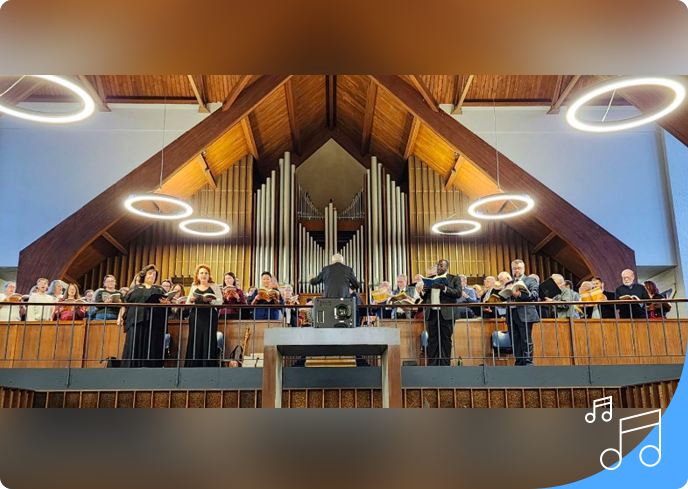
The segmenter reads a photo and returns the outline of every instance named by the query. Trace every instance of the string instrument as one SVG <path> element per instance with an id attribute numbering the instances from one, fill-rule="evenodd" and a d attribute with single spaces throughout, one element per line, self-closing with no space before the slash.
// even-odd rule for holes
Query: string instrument
<path id="1" fill-rule="evenodd" d="M 244 358 L 244 354 L 248 346 L 248 342 L 251 336 L 251 329 L 247 328 L 242 345 L 235 348 L 230 355 L 229 368 L 238 368 L 243 366 Z"/>

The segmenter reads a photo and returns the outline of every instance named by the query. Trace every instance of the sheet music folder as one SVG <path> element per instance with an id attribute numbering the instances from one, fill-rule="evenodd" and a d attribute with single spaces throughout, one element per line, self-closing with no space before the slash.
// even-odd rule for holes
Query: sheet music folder
<path id="1" fill-rule="evenodd" d="M 541 284 L 539 289 L 540 293 L 540 297 L 543 301 L 546 298 L 554 299 L 554 298 L 562 293 L 561 289 L 560 289 L 552 278 L 549 278 Z"/>

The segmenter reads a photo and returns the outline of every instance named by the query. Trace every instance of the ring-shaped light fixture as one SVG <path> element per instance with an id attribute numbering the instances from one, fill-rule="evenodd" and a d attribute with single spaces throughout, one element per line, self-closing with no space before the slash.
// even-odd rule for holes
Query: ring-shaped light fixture
<path id="1" fill-rule="evenodd" d="M 0 98 L 0 112 L 23 119 L 36 122 L 55 124 L 78 122 L 91 116 L 95 110 L 95 102 L 88 92 L 76 83 L 63 77 L 54 75 L 24 75 L 46 80 L 61 86 L 65 88 L 78 98 L 83 105 L 82 108 L 76 111 L 61 113 L 49 113 L 36 111 L 20 108 L 20 107 L 4 104 Z"/>
<path id="2" fill-rule="evenodd" d="M 149 194 L 131 195 L 125 202 L 125 206 L 129 211 L 142 217 L 165 220 L 177 220 L 187 218 L 193 214 L 193 208 L 189 204 L 178 198 L 162 194 L 149 193 Z M 138 202 L 163 202 L 178 206 L 180 210 L 177 212 L 165 214 L 163 213 L 155 213 L 144 211 L 135 207 Z"/>
<path id="3" fill-rule="evenodd" d="M 604 133 L 622 131 L 636 128 L 660 119 L 677 109 L 685 101 L 687 90 L 686 84 L 676 77 L 662 76 L 622 76 L 598 84 L 582 92 L 570 106 L 566 114 L 567 121 L 571 126 L 582 131 Z M 585 104 L 605 94 L 618 90 L 643 86 L 658 86 L 668 88 L 674 92 L 673 100 L 667 105 L 641 115 L 620 121 L 610 122 L 581 121 L 578 117 L 579 111 Z"/>
<path id="4" fill-rule="evenodd" d="M 448 236 L 463 236 L 473 234 L 478 232 L 482 227 L 480 223 L 475 221 L 463 219 L 456 220 L 450 220 L 439 222 L 433 226 L 432 231 L 433 233 Z M 464 231 L 454 232 L 450 232 L 442 231 L 441 228 L 448 227 L 446 226 L 459 225 L 473 226 L 473 229 L 468 229 Z"/>
<path id="5" fill-rule="evenodd" d="M 224 222 L 218 220 L 201 218 L 196 218 L 181 222 L 179 226 L 181 230 L 189 234 L 202 237 L 216 237 L 228 234 L 230 230 L 230 226 Z M 221 229 L 215 232 L 203 232 L 190 229 L 189 226 L 195 224 L 208 224 L 217 226 Z"/>
<path id="6" fill-rule="evenodd" d="M 486 220 L 498 220 L 507 219 L 523 215 L 531 211 L 535 207 L 535 202 L 530 196 L 522 194 L 495 194 L 481 198 L 476 201 L 469 207 L 468 212 L 470 215 L 476 218 Z M 509 201 L 516 201 L 524 203 L 526 207 L 520 208 L 513 212 L 496 214 L 485 214 L 479 211 L 479 208 L 487 204 L 498 202 L 506 202 Z"/>

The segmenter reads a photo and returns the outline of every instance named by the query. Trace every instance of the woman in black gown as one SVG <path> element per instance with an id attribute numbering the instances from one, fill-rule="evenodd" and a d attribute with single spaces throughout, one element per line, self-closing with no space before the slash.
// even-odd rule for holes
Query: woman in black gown
<path id="1" fill-rule="evenodd" d="M 219 367 L 217 340 L 218 318 L 218 309 L 214 307 L 198 307 L 190 310 L 189 321 L 189 334 L 187 347 L 185 367 L 189 368 L 206 367 Z M 200 304 L 221 306 L 223 302 L 223 294 L 219 286 L 213 282 L 210 267 L 206 265 L 199 265 L 196 269 L 194 276 L 194 283 L 191 288 L 188 298 L 187 303 L 192 304 Z M 212 296 L 205 295 L 203 294 L 212 294 Z"/>
<path id="2" fill-rule="evenodd" d="M 123 354 L 122 368 L 162 368 L 164 364 L 164 347 L 166 316 L 166 308 L 138 307 L 131 307 L 126 310 L 124 321 L 124 329 L 126 336 Z M 123 302 L 134 304 L 167 303 L 168 301 L 160 296 L 164 297 L 165 293 L 161 286 L 155 285 L 159 274 L 154 265 L 149 265 L 139 273 L 139 285 L 134 286 L 126 296 Z"/>

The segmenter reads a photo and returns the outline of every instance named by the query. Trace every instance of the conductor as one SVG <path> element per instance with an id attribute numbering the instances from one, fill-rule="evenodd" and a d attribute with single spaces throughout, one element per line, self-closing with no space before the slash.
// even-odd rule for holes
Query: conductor
<path id="1" fill-rule="evenodd" d="M 353 269 L 345 265 L 343 255 L 337 254 L 332 257 L 332 264 L 324 268 L 320 274 L 314 278 L 311 277 L 310 283 L 313 287 L 324 283 L 324 289 L 323 298 L 328 298 L 339 299 L 351 297 L 350 289 L 356 291 L 361 288 L 355 276 Z"/>

